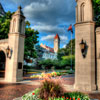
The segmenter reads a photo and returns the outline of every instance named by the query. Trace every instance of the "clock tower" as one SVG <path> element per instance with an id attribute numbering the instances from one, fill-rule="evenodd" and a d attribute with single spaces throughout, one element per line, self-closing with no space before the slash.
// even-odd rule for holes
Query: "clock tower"
<path id="1" fill-rule="evenodd" d="M 58 34 L 56 34 L 56 36 L 54 38 L 54 52 L 57 53 L 60 47 L 60 38 Z"/>

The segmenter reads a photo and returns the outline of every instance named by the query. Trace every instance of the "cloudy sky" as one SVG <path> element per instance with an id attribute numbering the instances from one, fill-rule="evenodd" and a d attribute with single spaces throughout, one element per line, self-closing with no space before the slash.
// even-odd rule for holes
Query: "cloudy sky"
<path id="1" fill-rule="evenodd" d="M 75 17 L 75 4 L 76 6 L 75 0 L 0 0 L 0 1 L 3 6 L 5 10 L 6 11 L 10 11 L 12 12 L 16 11 L 18 6 L 21 5 L 23 9 L 24 15 L 26 16 L 26 20 L 30 21 L 31 25 L 32 28 L 39 31 L 39 43 L 42 43 L 47 45 L 48 46 L 53 47 L 54 36 L 58 33 L 61 39 L 61 48 L 65 46 L 71 38 L 71 36 L 70 32 L 67 32 L 67 29 L 71 23 L 73 25 L 73 29 L 74 31 Z M 75 36 L 75 32 L 73 35 L 73 39 Z"/>

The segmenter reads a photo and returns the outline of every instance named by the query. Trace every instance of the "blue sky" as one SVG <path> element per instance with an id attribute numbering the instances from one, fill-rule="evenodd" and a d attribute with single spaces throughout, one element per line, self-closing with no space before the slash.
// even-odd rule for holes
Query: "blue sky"
<path id="1" fill-rule="evenodd" d="M 53 47 L 54 36 L 58 33 L 61 39 L 60 46 L 61 48 L 65 46 L 71 38 L 71 36 L 70 32 L 67 32 L 67 29 L 71 23 L 73 26 L 73 30 L 76 30 L 74 29 L 75 19 L 75 7 L 76 5 L 75 0 L 0 0 L 1 4 L 2 4 L 5 11 L 9 11 L 13 12 L 16 11 L 18 6 L 21 5 L 23 9 L 24 15 L 26 16 L 26 20 L 30 21 L 31 25 L 32 28 L 39 31 L 39 43 L 42 43 L 47 45 L 48 46 Z M 74 31 L 73 38 L 75 38 L 75 33 Z"/>

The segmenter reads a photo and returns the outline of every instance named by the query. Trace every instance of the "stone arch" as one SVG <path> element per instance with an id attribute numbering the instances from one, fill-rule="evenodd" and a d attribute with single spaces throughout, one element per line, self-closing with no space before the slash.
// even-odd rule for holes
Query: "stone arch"
<path id="1" fill-rule="evenodd" d="M 84 22 L 84 18 L 85 14 L 84 11 L 85 7 L 85 3 L 83 2 L 80 7 L 80 21 L 83 22 Z"/>
<path id="2" fill-rule="evenodd" d="M 6 55 L 5 50 L 1 49 L 0 50 L 0 78 L 5 78 L 5 74 L 6 66 Z"/>

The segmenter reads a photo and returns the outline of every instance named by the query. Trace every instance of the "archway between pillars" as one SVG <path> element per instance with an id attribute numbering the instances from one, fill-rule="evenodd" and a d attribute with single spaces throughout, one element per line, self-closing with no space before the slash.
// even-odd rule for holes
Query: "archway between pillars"
<path id="1" fill-rule="evenodd" d="M 6 63 L 6 56 L 4 52 L 5 51 L 0 50 L 0 78 L 5 78 L 5 70 L 6 68 L 5 69 Z"/>

